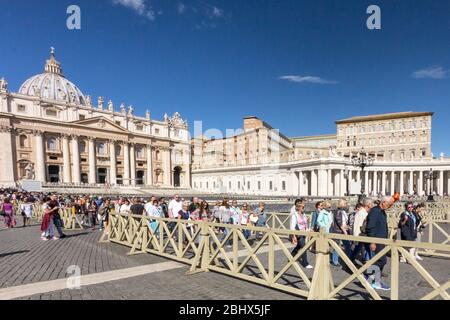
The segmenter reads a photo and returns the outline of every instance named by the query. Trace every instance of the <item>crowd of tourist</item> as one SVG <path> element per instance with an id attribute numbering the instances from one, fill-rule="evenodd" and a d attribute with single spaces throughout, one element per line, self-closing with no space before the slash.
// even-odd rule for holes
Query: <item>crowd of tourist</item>
<path id="1" fill-rule="evenodd" d="M 164 197 L 158 198 L 154 196 L 147 199 L 137 197 L 112 199 L 92 196 L 67 196 L 51 194 L 33 193 L 11 189 L 0 189 L 0 212 L 7 228 L 14 228 L 17 224 L 16 217 L 20 214 L 23 218 L 23 227 L 29 226 L 36 202 L 42 207 L 43 213 L 41 228 L 41 237 L 43 241 L 65 238 L 63 231 L 63 222 L 60 216 L 59 209 L 71 210 L 71 213 L 80 217 L 81 224 L 85 227 L 100 230 L 107 228 L 111 212 L 126 215 L 148 216 L 150 228 L 159 236 L 158 220 L 153 217 L 214 222 L 222 224 L 216 230 L 222 242 L 229 235 L 230 229 L 225 225 L 241 225 L 244 238 L 262 238 L 262 232 L 257 229 L 245 228 L 250 226 L 265 227 L 268 218 L 264 202 L 260 202 L 254 209 L 247 203 L 240 204 L 235 200 L 222 199 L 210 207 L 208 202 L 197 197 L 185 200 L 178 195 L 169 200 Z M 376 200 L 364 197 L 351 211 L 346 199 L 339 200 L 336 209 L 332 210 L 331 201 L 320 201 L 315 204 L 315 210 L 310 214 L 306 215 L 305 206 L 310 200 L 304 198 L 295 200 L 290 212 L 290 230 L 319 232 L 322 228 L 325 233 L 360 236 L 385 239 L 389 238 L 388 218 L 386 212 L 395 202 L 395 197 L 383 196 Z M 407 202 L 398 222 L 398 227 L 402 240 L 413 241 L 420 241 L 425 226 L 422 222 L 422 212 L 426 205 L 422 203 Z M 334 240 L 353 264 L 365 263 L 383 250 L 384 245 L 367 242 L 344 240 Z M 310 245 L 308 250 L 304 249 L 309 240 L 307 235 L 291 235 L 290 240 L 294 247 L 291 253 L 294 258 L 301 251 L 299 258 L 301 266 L 308 269 L 315 268 L 309 263 L 308 254 L 315 254 L 315 245 Z M 336 267 L 341 267 L 339 252 L 333 249 L 330 255 L 330 264 Z M 375 262 L 382 274 L 386 261 L 385 254 Z M 193 235 L 198 227 L 196 223 L 187 223 L 186 227 Z M 412 247 L 409 251 L 411 259 L 423 260 Z M 371 285 L 376 289 L 389 290 L 389 286 L 375 282 Z M 166 225 L 172 231 L 177 222 L 171 221 Z M 227 247 L 232 245 L 232 240 L 230 236 L 226 243 Z M 407 258 L 402 256 L 400 262 L 406 262 Z M 59 233 L 55 235 L 54 228 Z"/>

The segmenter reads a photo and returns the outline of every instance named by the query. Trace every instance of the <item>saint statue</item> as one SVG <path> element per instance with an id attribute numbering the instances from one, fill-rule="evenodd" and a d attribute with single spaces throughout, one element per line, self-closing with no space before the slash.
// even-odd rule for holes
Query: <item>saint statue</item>
<path id="1" fill-rule="evenodd" d="M 169 123 L 169 118 L 166 112 L 164 115 L 164 121 L 165 123 Z"/>
<path id="2" fill-rule="evenodd" d="M 148 110 L 146 110 L 146 119 L 149 120 L 150 120 L 150 111 Z"/>
<path id="3" fill-rule="evenodd" d="M 133 106 L 131 104 L 128 109 L 128 114 L 129 116 L 133 116 L 134 110 Z"/>
<path id="4" fill-rule="evenodd" d="M 90 95 L 89 95 L 87 96 L 86 97 L 86 102 L 87 106 L 90 106 L 91 108 L 92 104 L 92 99 Z"/>
<path id="5" fill-rule="evenodd" d="M 34 179 L 34 173 L 33 166 L 30 162 L 25 168 L 25 177 L 23 178 L 30 180 L 30 179 Z"/>
<path id="6" fill-rule="evenodd" d="M 111 112 L 115 111 L 114 110 L 114 108 L 112 100 L 109 100 L 108 105 L 108 110 Z"/>
<path id="7" fill-rule="evenodd" d="M 8 87 L 8 84 L 6 80 L 4 80 L 6 79 L 2 77 L 0 80 L 0 90 L 3 91 L 7 91 Z"/>
<path id="8" fill-rule="evenodd" d="M 103 97 L 99 97 L 98 100 L 98 108 L 99 110 L 103 110 L 103 105 L 104 101 Z"/>
<path id="9" fill-rule="evenodd" d="M 123 103 L 120 105 L 120 109 L 121 113 L 125 114 L 126 112 L 126 108 L 124 104 Z"/>

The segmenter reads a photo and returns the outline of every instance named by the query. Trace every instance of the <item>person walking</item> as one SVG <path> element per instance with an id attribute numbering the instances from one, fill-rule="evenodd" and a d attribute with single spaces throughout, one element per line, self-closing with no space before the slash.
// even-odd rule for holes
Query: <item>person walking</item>
<path id="1" fill-rule="evenodd" d="M 25 197 L 24 199 L 24 203 L 22 203 L 20 207 L 21 213 L 23 217 L 23 227 L 25 227 L 30 224 L 31 216 L 32 218 L 33 208 L 33 204 L 30 200 L 32 199 L 29 197 Z"/>
<path id="2" fill-rule="evenodd" d="M 300 202 L 296 202 L 296 211 L 290 215 L 290 230 L 305 231 L 310 231 L 308 224 L 308 220 L 306 214 L 304 214 L 304 203 Z M 305 245 L 306 241 L 306 237 L 303 235 L 291 235 L 291 243 L 296 246 L 290 254 L 294 257 L 297 255 L 298 251 L 302 249 Z M 300 257 L 301 265 L 307 269 L 311 269 L 314 267 L 309 264 L 307 256 L 307 249 Z"/>
<path id="3" fill-rule="evenodd" d="M 416 205 L 414 210 L 413 213 L 415 215 L 417 228 L 416 230 L 417 234 L 415 242 L 416 241 L 420 243 L 423 235 L 423 231 L 427 225 L 423 223 L 422 211 L 426 208 L 424 203 L 419 203 L 421 204 Z M 423 260 L 423 258 L 418 254 L 418 250 L 417 247 L 414 251 L 414 255 L 417 261 L 418 260 Z"/>
<path id="4" fill-rule="evenodd" d="M 413 211 L 414 211 L 414 204 L 411 202 L 407 202 L 405 205 L 405 211 L 401 214 L 398 226 L 400 230 L 401 240 L 410 241 L 415 241 L 417 237 L 417 220 L 416 216 Z M 415 249 L 410 247 L 409 252 L 415 260 Z M 402 255 L 399 261 L 404 263 L 407 262 L 405 257 Z"/>
<path id="5" fill-rule="evenodd" d="M 393 197 L 385 196 L 381 198 L 380 204 L 372 208 L 368 214 L 367 219 L 367 236 L 375 238 L 388 239 L 389 237 L 389 231 L 388 227 L 386 210 L 393 206 L 394 201 Z M 385 245 L 381 244 L 372 243 L 370 244 L 371 256 L 375 255 L 384 249 Z M 379 267 L 381 274 L 383 271 L 383 269 L 387 262 L 386 254 L 384 255 L 374 263 Z M 373 282 L 371 286 L 375 289 L 382 290 L 390 290 L 390 287 L 385 284 L 381 282 L 377 283 Z"/>
<path id="6" fill-rule="evenodd" d="M 341 199 L 338 203 L 337 209 L 333 216 L 333 221 L 331 231 L 332 233 L 344 235 L 348 235 L 348 229 L 349 231 L 348 222 L 348 215 L 346 210 L 348 209 L 347 200 Z M 339 255 L 337 250 L 333 250 L 332 255 L 332 264 L 335 266 L 340 266 L 339 261 Z M 349 240 L 342 240 L 345 250 L 346 255 L 350 257 L 351 253 L 351 244 Z M 341 240 L 334 240 L 340 247 Z"/>
<path id="7" fill-rule="evenodd" d="M 267 215 L 265 209 L 265 204 L 264 202 L 260 202 L 258 207 L 254 210 L 254 214 L 258 217 L 258 219 L 256 223 L 256 227 L 265 227 L 266 225 L 267 219 Z M 259 239 L 261 239 L 262 238 L 262 234 L 259 230 L 256 234 L 256 238 Z"/>
<path id="8" fill-rule="evenodd" d="M 3 202 L 0 206 L 0 212 L 2 212 L 4 216 L 4 223 L 7 228 L 14 228 L 16 224 L 15 213 L 15 211 L 14 206 L 9 197 L 6 197 Z"/>

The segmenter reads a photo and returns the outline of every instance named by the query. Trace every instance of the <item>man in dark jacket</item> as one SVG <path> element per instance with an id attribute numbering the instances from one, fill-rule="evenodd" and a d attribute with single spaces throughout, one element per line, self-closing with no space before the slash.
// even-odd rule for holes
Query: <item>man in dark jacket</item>
<path id="1" fill-rule="evenodd" d="M 372 208 L 369 213 L 367 217 L 367 236 L 370 237 L 386 239 L 389 238 L 389 232 L 387 220 L 387 215 L 385 211 L 389 209 L 393 205 L 394 201 L 393 197 L 386 196 L 381 199 L 380 204 Z M 374 256 L 384 249 L 385 245 L 372 243 L 370 245 L 370 249 L 372 252 L 372 256 Z M 374 263 L 379 267 L 381 273 L 387 261 L 386 255 L 384 255 Z M 389 287 L 383 284 L 376 286 L 376 289 L 389 290 Z"/>

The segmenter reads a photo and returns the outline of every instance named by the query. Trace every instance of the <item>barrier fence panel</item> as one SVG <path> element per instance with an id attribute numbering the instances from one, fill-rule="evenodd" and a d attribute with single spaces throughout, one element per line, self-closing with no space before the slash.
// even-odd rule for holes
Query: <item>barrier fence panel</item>
<path id="1" fill-rule="evenodd" d="M 111 214 L 108 227 L 102 238 L 130 247 L 130 254 L 151 253 L 189 264 L 190 268 L 189 273 L 213 271 L 301 296 L 310 299 L 333 299 L 346 297 L 345 289 L 352 290 L 364 298 L 377 299 L 400 299 L 409 288 L 404 287 L 400 278 L 401 270 L 406 265 L 398 263 L 401 255 L 405 258 L 414 272 L 424 279 L 426 284 L 431 290 L 420 296 L 421 299 L 450 299 L 449 294 L 450 282 L 447 275 L 445 280 L 435 278 L 410 254 L 409 249 L 413 248 L 425 251 L 430 250 L 448 255 L 450 251 L 450 245 L 381 239 L 365 237 L 358 237 L 320 232 L 307 232 L 286 230 L 274 228 L 242 226 L 207 222 L 125 215 Z M 342 241 L 349 241 L 375 244 L 381 248 L 372 258 L 361 266 L 356 266 L 347 256 L 339 244 Z M 390 257 L 389 272 L 391 291 L 387 297 L 379 294 L 372 286 L 372 282 L 377 281 L 377 266 L 386 255 Z M 336 251 L 347 268 L 349 274 L 344 277 L 335 269 L 330 269 L 330 253 Z M 296 252 L 292 250 L 293 246 L 287 238 L 292 235 L 305 238 L 305 245 Z M 297 261 L 306 253 L 314 260 L 314 270 L 304 269 Z M 374 275 L 366 279 L 364 273 L 374 271 Z M 223 229 L 222 235 L 217 231 Z"/>

